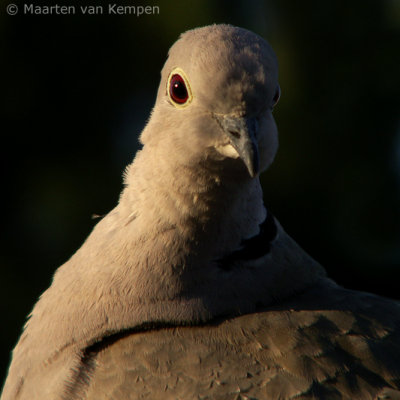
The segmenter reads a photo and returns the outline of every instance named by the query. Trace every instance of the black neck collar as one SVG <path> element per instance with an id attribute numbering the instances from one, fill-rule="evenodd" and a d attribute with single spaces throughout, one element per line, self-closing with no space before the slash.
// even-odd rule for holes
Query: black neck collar
<path id="1" fill-rule="evenodd" d="M 258 259 L 269 253 L 272 241 L 277 237 L 277 228 L 274 217 L 271 212 L 267 210 L 267 217 L 260 225 L 260 231 L 257 235 L 250 238 L 242 240 L 241 247 L 233 252 L 216 261 L 219 267 L 224 270 L 228 271 L 234 268 L 237 263 L 241 261 L 246 261 Z"/>

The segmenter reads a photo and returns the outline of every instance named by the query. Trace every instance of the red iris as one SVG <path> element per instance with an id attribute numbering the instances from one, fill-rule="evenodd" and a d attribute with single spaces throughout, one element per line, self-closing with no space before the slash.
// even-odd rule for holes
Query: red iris
<path id="1" fill-rule="evenodd" d="M 169 91 L 171 99 L 175 102 L 179 104 L 183 104 L 187 101 L 189 96 L 188 93 L 185 83 L 182 77 L 178 74 L 174 74 L 171 78 L 170 80 L 170 84 Z"/>

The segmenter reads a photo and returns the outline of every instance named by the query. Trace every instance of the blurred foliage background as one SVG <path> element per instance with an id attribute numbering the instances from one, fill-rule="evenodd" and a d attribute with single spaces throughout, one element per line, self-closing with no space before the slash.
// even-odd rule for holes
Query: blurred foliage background
<path id="1" fill-rule="evenodd" d="M 262 177 L 266 203 L 288 231 L 303 247 L 326 267 L 330 275 L 341 284 L 399 299 L 400 234 L 400 0 L 308 1 L 270 0 L 198 1 L 141 1 L 141 5 L 158 5 L 160 14 L 136 16 L 84 15 L 6 15 L 7 2 L 1 0 L 0 15 L 2 223 L 0 261 L 0 376 L 4 376 L 9 360 L 9 352 L 16 342 L 26 317 L 39 295 L 50 284 L 53 271 L 79 247 L 94 225 L 91 214 L 105 214 L 116 204 L 122 185 L 121 174 L 138 149 L 137 138 L 145 124 L 155 99 L 161 69 L 170 46 L 183 31 L 197 26 L 225 22 L 253 30 L 270 41 L 279 59 L 282 97 L 275 114 L 280 133 L 280 150 L 274 165 Z M 23 2 L 13 0 L 21 9 Z"/>

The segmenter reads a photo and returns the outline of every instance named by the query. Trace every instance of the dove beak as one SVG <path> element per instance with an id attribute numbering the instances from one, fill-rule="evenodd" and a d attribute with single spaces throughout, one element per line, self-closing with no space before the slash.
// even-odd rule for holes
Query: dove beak
<path id="1" fill-rule="evenodd" d="M 232 117 L 224 115 L 222 116 L 218 116 L 217 119 L 220 125 L 229 139 L 231 144 L 237 152 L 247 168 L 252 179 L 259 173 L 259 158 L 257 138 L 258 122 L 255 117 Z"/>

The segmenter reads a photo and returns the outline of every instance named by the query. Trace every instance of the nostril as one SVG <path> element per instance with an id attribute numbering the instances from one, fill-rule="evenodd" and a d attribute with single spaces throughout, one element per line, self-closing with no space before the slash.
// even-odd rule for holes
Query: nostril
<path id="1" fill-rule="evenodd" d="M 240 138 L 241 136 L 239 132 L 231 130 L 227 131 L 233 136 L 236 138 Z"/>

